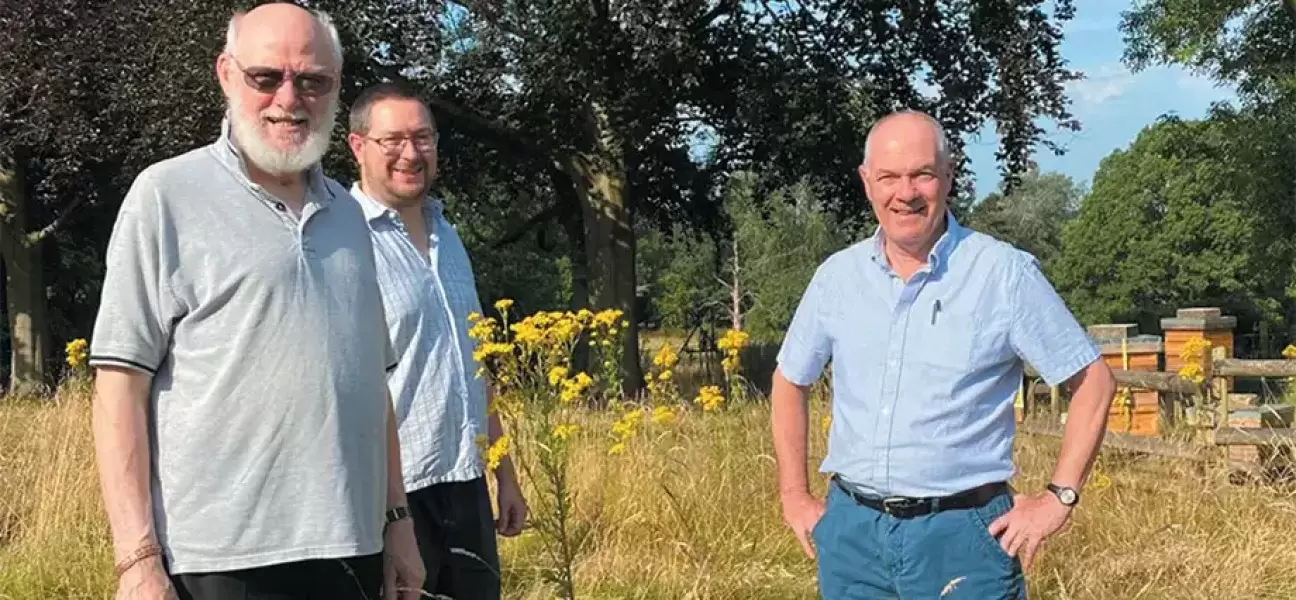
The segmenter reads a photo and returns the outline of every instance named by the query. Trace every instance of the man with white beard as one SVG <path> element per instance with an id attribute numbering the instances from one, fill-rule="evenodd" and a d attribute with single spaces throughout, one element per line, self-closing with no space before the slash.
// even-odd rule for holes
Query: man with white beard
<path id="1" fill-rule="evenodd" d="M 416 599 L 424 576 L 402 483 L 399 443 L 385 378 L 397 360 L 388 338 L 369 234 L 361 208 L 343 186 L 323 175 L 319 165 L 335 120 L 342 57 L 339 39 L 327 16 L 286 4 L 267 4 L 233 18 L 216 69 L 229 108 L 216 142 L 152 165 L 138 175 L 121 206 L 107 250 L 107 271 L 90 350 L 90 364 L 96 368 L 93 428 L 102 492 L 111 527 L 119 598 L 182 600 L 353 598 Z"/>

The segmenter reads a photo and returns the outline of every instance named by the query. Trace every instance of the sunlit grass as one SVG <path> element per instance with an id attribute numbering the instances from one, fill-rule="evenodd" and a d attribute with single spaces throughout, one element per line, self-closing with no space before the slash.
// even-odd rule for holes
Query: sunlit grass
<path id="1" fill-rule="evenodd" d="M 775 467 L 765 406 L 730 407 L 717 414 L 686 413 L 663 437 L 636 439 L 624 455 L 608 456 L 606 434 L 613 415 L 583 413 L 572 475 L 580 509 L 574 517 L 583 542 L 575 571 L 582 597 L 613 599 L 816 599 L 813 565 L 782 525 L 775 487 Z M 1136 459 L 1106 454 L 1071 526 L 1048 545 L 1030 577 L 1032 597 L 1066 599 L 1233 599 L 1296 598 L 1296 528 L 1296 498 L 1276 491 L 1228 485 L 1221 476 L 1200 473 L 1188 465 Z M 93 463 L 88 400 L 70 393 L 57 402 L 7 402 L 0 407 L 0 599 L 107 599 L 113 596 L 109 540 Z M 537 599 L 554 597 L 539 568 L 546 564 L 530 532 L 501 542 L 506 598 Z M 1040 489 L 1058 451 L 1056 439 L 1023 437 L 1016 453 L 1023 476 L 1013 483 L 1024 490 Z M 812 419 L 812 467 L 823 453 L 822 404 L 814 404 Z M 814 479 L 814 492 L 823 493 L 822 481 Z"/>

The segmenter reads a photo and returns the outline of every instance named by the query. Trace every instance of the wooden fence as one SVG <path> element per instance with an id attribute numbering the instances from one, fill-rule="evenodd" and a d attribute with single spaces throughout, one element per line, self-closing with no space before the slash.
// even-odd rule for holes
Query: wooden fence
<path id="1" fill-rule="evenodd" d="M 1296 377 L 1296 360 L 1256 360 L 1229 358 L 1225 347 L 1213 347 L 1201 357 L 1192 377 L 1186 377 L 1177 372 L 1113 370 L 1118 387 L 1153 390 L 1175 407 L 1177 415 L 1192 415 L 1186 419 L 1191 434 L 1185 439 L 1130 434 L 1108 430 L 1103 446 L 1170 458 L 1206 461 L 1221 460 L 1233 468 L 1253 472 L 1271 469 L 1275 460 L 1286 463 L 1284 468 L 1291 468 L 1292 454 L 1278 451 L 1296 446 L 1296 429 L 1292 428 L 1290 416 L 1277 419 L 1278 427 L 1259 425 L 1243 427 L 1229 424 L 1235 408 L 1254 408 L 1233 405 L 1239 395 L 1230 391 L 1231 379 L 1239 377 L 1258 377 L 1279 378 Z M 1060 389 L 1050 388 L 1049 417 L 1043 419 L 1030 413 L 1030 403 L 1019 427 L 1026 434 L 1061 436 L 1064 428 L 1060 422 Z M 1037 374 L 1028 367 L 1027 378 L 1038 378 Z M 1294 407 L 1282 405 L 1289 414 Z"/>

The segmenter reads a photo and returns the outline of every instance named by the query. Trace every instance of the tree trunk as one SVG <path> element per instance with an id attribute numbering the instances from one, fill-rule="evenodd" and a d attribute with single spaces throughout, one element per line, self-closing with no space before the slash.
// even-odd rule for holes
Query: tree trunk
<path id="1" fill-rule="evenodd" d="M 735 232 L 732 243 L 731 267 L 732 271 L 731 294 L 732 309 L 731 318 L 731 326 L 734 331 L 742 331 L 741 283 L 740 276 L 739 247 L 737 232 Z"/>
<path id="2" fill-rule="evenodd" d="M 589 283 L 589 264 L 585 250 L 586 237 L 582 214 L 574 211 L 561 219 L 571 247 L 570 251 L 571 265 L 571 296 L 569 304 L 570 310 L 577 311 L 590 306 Z M 572 360 L 573 367 L 579 371 L 587 371 L 591 368 L 588 340 L 583 335 L 576 346 Z"/>
<path id="3" fill-rule="evenodd" d="M 14 396 L 40 394 L 47 391 L 47 359 L 50 348 L 48 340 L 48 322 L 46 316 L 47 300 L 42 270 L 43 266 L 39 245 L 19 243 L 16 252 L 6 253 L 7 297 L 8 302 L 7 311 L 11 335 L 11 373 L 9 393 Z"/>
<path id="4" fill-rule="evenodd" d="M 628 325 L 625 330 L 623 354 L 623 389 L 628 394 L 636 394 L 644 385 L 639 352 L 635 257 L 635 240 L 627 179 L 627 171 L 621 142 L 608 126 L 606 117 L 597 105 L 589 104 L 586 110 L 587 138 L 595 149 L 591 152 L 576 156 L 571 166 L 573 183 L 577 193 L 585 226 L 585 250 L 588 268 L 590 297 L 597 310 L 619 309 Z"/>
<path id="5" fill-rule="evenodd" d="M 16 396 L 46 392 L 48 338 L 47 305 L 39 240 L 31 240 L 27 232 L 28 218 L 21 162 L 13 157 L 3 157 L 0 161 L 0 204 L 4 211 L 0 224 L 0 253 L 5 261 L 7 313 L 10 328 L 11 362 L 9 394 Z"/>

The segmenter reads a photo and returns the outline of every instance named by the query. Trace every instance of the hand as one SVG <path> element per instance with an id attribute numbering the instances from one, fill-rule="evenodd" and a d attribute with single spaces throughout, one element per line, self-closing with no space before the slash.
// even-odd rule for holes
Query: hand
<path id="1" fill-rule="evenodd" d="M 1009 556 L 1017 556 L 1022 560 L 1024 570 L 1030 569 L 1036 551 L 1046 538 L 1062 528 L 1069 518 L 1072 509 L 1064 505 L 1050 492 L 1044 492 L 1034 496 L 1014 495 L 1014 507 L 989 525 L 990 534 L 999 539 L 1001 546 Z"/>
<path id="2" fill-rule="evenodd" d="M 812 559 L 816 557 L 810 533 L 822 517 L 825 510 L 824 502 L 811 496 L 807 491 L 785 493 L 782 497 L 783 518 L 786 525 L 790 527 L 800 543 L 805 554 Z"/>
<path id="3" fill-rule="evenodd" d="M 497 500 L 499 517 L 496 521 L 496 527 L 499 534 L 506 537 L 512 537 L 518 535 L 523 529 L 527 513 L 527 507 L 516 480 L 510 477 L 498 478 Z"/>
<path id="4" fill-rule="evenodd" d="M 417 600 L 421 596 L 422 588 L 426 575 L 424 564 L 420 555 L 411 518 L 404 518 L 390 524 L 385 534 L 384 555 L 384 573 L 383 596 L 384 600 Z"/>
<path id="5" fill-rule="evenodd" d="M 161 558 L 155 556 L 140 561 L 124 572 L 119 580 L 115 600 L 179 600 L 178 593 L 163 566 Z"/>

